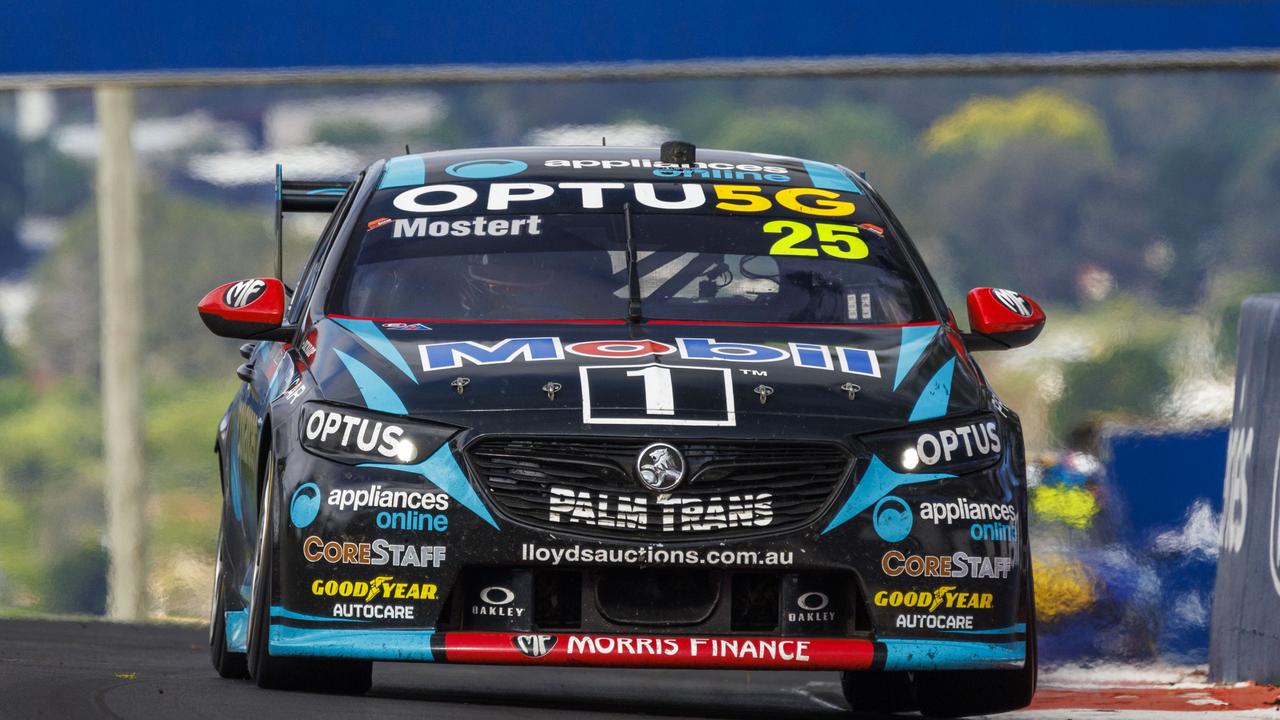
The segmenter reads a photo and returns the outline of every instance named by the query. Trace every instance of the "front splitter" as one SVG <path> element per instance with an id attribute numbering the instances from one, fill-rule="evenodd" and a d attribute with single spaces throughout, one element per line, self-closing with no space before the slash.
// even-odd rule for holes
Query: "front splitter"
<path id="1" fill-rule="evenodd" d="M 979 642 L 948 640 L 804 637 L 631 635 L 566 633 L 525 633 L 419 630 L 310 628 L 272 624 L 270 634 L 271 655 L 356 658 L 375 660 L 424 661 L 477 664 L 641 668 L 815 670 L 926 670 L 1020 667 L 1025 659 L 1025 642 Z"/>

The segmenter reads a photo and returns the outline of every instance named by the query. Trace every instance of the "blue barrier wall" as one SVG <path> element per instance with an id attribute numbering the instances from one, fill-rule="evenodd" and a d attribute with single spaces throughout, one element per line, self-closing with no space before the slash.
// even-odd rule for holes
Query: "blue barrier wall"
<path id="1" fill-rule="evenodd" d="M 0 74 L 347 68 L 397 66 L 665 62 L 694 60 L 890 56 L 1097 53 L 1280 48 L 1280 4 L 1266 1 L 1142 0 L 1084 2 L 1007 0 L 967 3 L 902 0 L 894 2 L 835 2 L 808 0 L 702 0 L 639 2 L 628 0 L 476 0 L 468 2 L 389 0 L 373 3 L 321 0 L 302 3 L 228 1 L 216 3 L 45 0 L 8 4 L 0 34 Z"/>
<path id="2" fill-rule="evenodd" d="M 1035 560 L 1041 658 L 1048 662 L 1098 659 L 1161 660 L 1202 664 L 1208 657 L 1210 611 L 1218 546 L 1219 489 L 1227 450 L 1227 429 L 1218 428 L 1191 432 L 1109 430 L 1102 439 L 1097 456 L 1081 450 L 1063 454 L 1043 469 L 1036 486 L 1031 489 L 1031 538 Z"/>
<path id="3" fill-rule="evenodd" d="M 1216 512 L 1220 510 L 1222 476 L 1227 453 L 1228 427 L 1200 431 L 1168 433 L 1134 432 L 1110 433 L 1107 437 L 1107 471 L 1125 493 L 1127 541 L 1146 546 L 1153 536 L 1184 524 L 1187 512 L 1197 501 L 1207 503 Z"/>
<path id="4" fill-rule="evenodd" d="M 1163 621 L 1157 630 L 1157 648 L 1160 655 L 1199 663 L 1208 660 L 1209 620 L 1217 556 L 1218 525 L 1221 503 L 1221 479 L 1227 456 L 1228 427 L 1197 432 L 1116 434 L 1108 436 L 1108 471 L 1124 494 L 1124 541 L 1150 563 L 1161 583 L 1157 601 Z"/>

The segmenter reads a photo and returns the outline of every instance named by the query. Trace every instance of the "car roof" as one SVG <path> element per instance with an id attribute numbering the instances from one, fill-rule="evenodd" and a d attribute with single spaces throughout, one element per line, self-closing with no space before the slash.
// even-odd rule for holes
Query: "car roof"
<path id="1" fill-rule="evenodd" d="M 586 146 L 536 146 L 460 149 L 388 157 L 382 178 L 398 175 L 414 180 L 413 184 L 502 181 L 507 182 L 585 181 L 600 182 L 711 182 L 724 181 L 749 184 L 812 187 L 855 193 L 862 192 L 847 170 L 834 164 L 788 156 L 697 148 L 694 162 L 687 164 L 663 163 L 658 147 Z M 411 183 L 381 182 L 384 187 L 402 186 Z"/>

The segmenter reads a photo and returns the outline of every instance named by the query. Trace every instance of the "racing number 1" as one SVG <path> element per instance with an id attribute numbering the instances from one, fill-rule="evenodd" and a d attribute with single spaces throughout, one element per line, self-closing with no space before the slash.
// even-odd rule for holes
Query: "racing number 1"
<path id="1" fill-rule="evenodd" d="M 644 390 L 646 410 L 646 415 L 674 415 L 674 391 L 671 371 L 663 367 L 651 366 L 636 370 L 631 370 L 626 373 L 628 377 L 642 377 L 644 381 Z"/>
<path id="2" fill-rule="evenodd" d="M 854 260 L 866 258 L 869 253 L 868 247 L 859 236 L 858 226 L 828 223 L 817 223 L 812 227 L 805 223 L 787 220 L 772 220 L 763 226 L 764 233 L 784 235 L 770 247 L 769 255 L 778 255 L 812 257 L 819 257 L 819 248 L 825 254 L 839 259 Z M 820 248 L 808 247 L 800 245 L 813 235 L 816 228 Z"/>

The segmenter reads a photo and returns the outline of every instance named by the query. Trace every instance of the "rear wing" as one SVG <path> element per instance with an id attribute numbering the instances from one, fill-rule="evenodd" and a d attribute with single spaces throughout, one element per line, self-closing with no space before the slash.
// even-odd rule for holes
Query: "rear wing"
<path id="1" fill-rule="evenodd" d="M 310 213 L 332 213 L 341 202 L 353 185 L 352 181 L 284 181 L 282 165 L 277 164 L 275 170 L 275 232 L 277 248 L 276 261 L 276 277 L 283 281 L 283 215 L 287 212 Z"/>

